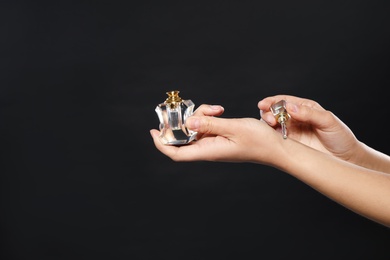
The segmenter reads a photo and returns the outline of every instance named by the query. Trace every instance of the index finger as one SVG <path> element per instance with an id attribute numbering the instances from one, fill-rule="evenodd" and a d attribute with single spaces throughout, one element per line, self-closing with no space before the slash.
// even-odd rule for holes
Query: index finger
<path id="1" fill-rule="evenodd" d="M 290 95 L 277 95 L 273 96 L 267 97 L 258 102 L 258 108 L 261 110 L 265 111 L 269 111 L 270 106 L 279 101 L 283 99 L 284 100 L 288 103 L 293 103 L 298 105 L 302 105 L 317 109 L 319 109 L 323 110 L 323 108 L 315 101 L 305 98 L 298 97 Z"/>

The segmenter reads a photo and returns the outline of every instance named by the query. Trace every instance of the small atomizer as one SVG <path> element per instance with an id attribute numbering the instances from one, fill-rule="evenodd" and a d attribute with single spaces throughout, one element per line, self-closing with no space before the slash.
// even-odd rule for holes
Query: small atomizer
<path id="1" fill-rule="evenodd" d="M 158 116 L 160 122 L 159 126 L 160 132 L 160 140 L 166 145 L 182 145 L 187 144 L 194 140 L 196 136 L 197 132 L 192 131 L 186 128 L 185 125 L 186 119 L 193 114 L 195 104 L 190 100 L 183 100 L 179 95 L 179 91 L 176 90 L 167 92 L 166 93 L 168 96 L 166 100 L 162 103 L 158 104 L 155 109 Z"/>
<path id="2" fill-rule="evenodd" d="M 286 101 L 284 100 L 280 100 L 280 101 L 272 105 L 270 108 L 271 111 L 278 123 L 281 125 L 283 138 L 286 139 L 287 137 L 287 131 L 286 124 L 289 119 L 290 119 L 290 115 L 287 113 L 286 106 Z"/>

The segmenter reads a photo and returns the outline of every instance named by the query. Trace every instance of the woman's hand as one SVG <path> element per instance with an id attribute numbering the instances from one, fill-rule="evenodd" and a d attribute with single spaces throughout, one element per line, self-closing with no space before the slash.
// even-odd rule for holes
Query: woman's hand
<path id="1" fill-rule="evenodd" d="M 159 139 L 159 131 L 154 129 L 150 131 L 157 149 L 175 161 L 200 161 L 198 160 L 211 161 L 240 162 L 254 162 L 266 164 L 272 164 L 276 156 L 272 156 L 276 151 L 277 143 L 283 141 L 282 136 L 271 127 L 261 120 L 250 118 L 229 119 L 214 117 L 223 114 L 223 108 L 220 106 L 201 105 L 194 113 L 193 115 L 187 118 L 186 125 L 191 130 L 198 132 L 197 140 L 187 145 L 179 146 L 171 146 L 162 144 Z"/>
<path id="2" fill-rule="evenodd" d="M 291 117 L 287 124 L 288 137 L 320 151 L 333 155 L 347 161 L 356 162 L 357 151 L 360 144 L 351 130 L 338 118 L 331 112 L 326 110 L 316 102 L 308 99 L 300 98 L 288 95 L 275 95 L 277 96 L 267 97 L 259 102 L 258 106 L 261 111 L 261 118 L 276 129 L 279 126 L 269 109 L 272 104 L 284 99 L 286 102 L 286 108 Z"/>

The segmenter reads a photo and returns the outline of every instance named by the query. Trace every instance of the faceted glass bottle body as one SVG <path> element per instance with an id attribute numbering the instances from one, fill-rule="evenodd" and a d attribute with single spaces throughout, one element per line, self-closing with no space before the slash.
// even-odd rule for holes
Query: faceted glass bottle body
<path id="1" fill-rule="evenodd" d="M 186 119 L 193 114 L 194 107 L 194 103 L 190 100 L 182 100 L 178 95 L 179 91 L 171 91 L 167 93 L 168 97 L 164 102 L 157 105 L 155 110 L 158 116 L 160 122 L 159 126 L 160 132 L 160 139 L 164 144 L 169 145 L 182 145 L 187 144 L 195 139 L 197 133 L 186 128 L 185 125 Z"/>

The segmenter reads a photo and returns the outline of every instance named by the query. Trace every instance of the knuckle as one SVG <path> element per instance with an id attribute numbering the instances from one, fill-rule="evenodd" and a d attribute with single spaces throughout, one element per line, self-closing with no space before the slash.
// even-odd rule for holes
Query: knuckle
<path id="1" fill-rule="evenodd" d="M 333 120 L 335 116 L 334 116 L 333 112 L 329 111 L 330 110 L 325 110 L 323 113 L 323 119 L 327 121 L 329 121 Z"/>
<path id="2" fill-rule="evenodd" d="M 204 133 L 208 134 L 213 132 L 213 124 L 211 118 L 207 117 L 206 117 L 201 121 L 203 121 L 201 125 L 202 125 L 202 129 Z"/>

